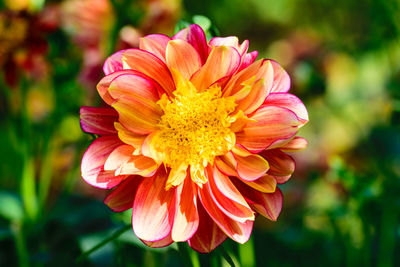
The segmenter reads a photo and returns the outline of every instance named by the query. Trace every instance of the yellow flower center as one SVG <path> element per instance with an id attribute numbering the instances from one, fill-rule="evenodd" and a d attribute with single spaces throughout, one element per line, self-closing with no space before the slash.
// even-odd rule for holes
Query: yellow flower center
<path id="1" fill-rule="evenodd" d="M 207 165 L 213 163 L 216 156 L 223 155 L 232 149 L 235 143 L 235 136 L 229 127 L 233 119 L 228 115 L 234 111 L 236 105 L 233 97 L 221 97 L 221 88 L 217 86 L 213 86 L 202 92 L 197 92 L 196 88 L 189 81 L 185 81 L 178 84 L 176 91 L 174 92 L 175 98 L 170 101 L 165 94 L 158 103 L 164 112 L 159 124 L 160 130 L 156 137 L 155 147 L 162 155 L 163 160 L 167 167 L 171 167 L 171 173 L 167 188 L 181 183 L 186 176 L 187 167 L 190 166 L 190 171 L 192 180 L 200 185 L 207 181 L 202 173 Z M 180 177 L 176 172 L 181 173 Z M 175 175 L 179 177 L 170 177 Z"/>

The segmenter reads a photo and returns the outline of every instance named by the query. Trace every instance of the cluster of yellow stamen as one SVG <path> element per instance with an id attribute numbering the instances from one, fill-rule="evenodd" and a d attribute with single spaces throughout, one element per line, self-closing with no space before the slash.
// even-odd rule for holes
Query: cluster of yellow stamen
<path id="1" fill-rule="evenodd" d="M 235 143 L 235 134 L 229 129 L 232 119 L 229 114 L 233 112 L 236 106 L 234 98 L 230 97 L 221 97 L 221 88 L 217 86 L 213 86 L 202 92 L 197 92 L 196 88 L 188 80 L 179 84 L 174 94 L 175 98 L 170 101 L 165 94 L 158 103 L 164 112 L 159 124 L 160 130 L 156 136 L 155 145 L 155 149 L 162 154 L 163 160 L 165 165 L 171 168 L 172 173 L 179 171 L 184 172 L 178 180 L 171 178 L 167 187 L 179 184 L 186 174 L 186 170 L 190 165 L 191 179 L 200 185 L 207 181 L 201 174 L 197 175 L 198 170 L 204 170 L 204 167 L 213 162 L 216 156 L 223 155 L 232 149 Z"/>

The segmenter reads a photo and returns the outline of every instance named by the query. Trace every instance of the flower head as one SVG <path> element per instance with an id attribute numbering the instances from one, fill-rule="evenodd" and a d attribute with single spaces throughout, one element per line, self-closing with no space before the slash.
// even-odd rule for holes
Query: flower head
<path id="1" fill-rule="evenodd" d="M 294 160 L 284 152 L 303 149 L 308 144 L 303 138 L 295 137 L 297 130 L 308 121 L 307 111 L 301 101 L 295 96 L 288 93 L 290 82 L 288 74 L 274 61 L 261 59 L 256 62 L 257 52 L 247 53 L 248 41 L 239 44 L 237 37 L 213 38 L 207 43 L 204 33 L 198 25 L 192 25 L 170 38 L 164 35 L 155 34 L 142 37 L 139 49 L 130 49 L 118 52 L 107 59 L 104 65 L 105 76 L 99 83 L 97 87 L 99 93 L 108 106 L 104 108 L 81 107 L 81 125 L 83 130 L 100 136 L 88 148 L 82 160 L 82 176 L 91 185 L 106 189 L 115 188 L 104 201 L 113 211 L 122 211 L 133 207 L 132 223 L 134 232 L 147 246 L 160 247 L 176 242 L 188 241 L 190 246 L 200 252 L 209 252 L 229 237 L 240 243 L 246 242 L 250 236 L 256 214 L 260 214 L 272 220 L 276 220 L 282 207 L 282 193 L 276 185 L 287 182 L 294 170 Z"/>

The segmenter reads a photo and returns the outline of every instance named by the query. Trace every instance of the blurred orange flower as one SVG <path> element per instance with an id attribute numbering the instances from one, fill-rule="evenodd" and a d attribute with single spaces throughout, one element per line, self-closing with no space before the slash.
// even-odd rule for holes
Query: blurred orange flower
<path id="1" fill-rule="evenodd" d="M 113 211 L 122 211 L 133 207 L 132 223 L 135 234 L 148 246 L 161 247 L 176 242 L 188 241 L 190 246 L 200 252 L 210 252 L 228 237 L 242 244 L 249 239 L 256 213 L 260 214 L 272 220 L 276 220 L 282 207 L 282 193 L 276 185 L 287 182 L 294 170 L 295 162 L 285 151 L 294 151 L 304 148 L 307 144 L 306 140 L 295 136 L 297 132 L 308 120 L 307 110 L 301 101 L 294 95 L 287 93 L 290 87 L 290 77 L 277 62 L 262 59 L 255 61 L 258 52 L 247 53 L 249 42 L 245 40 L 241 45 L 236 37 L 214 38 L 207 43 L 203 30 L 197 25 L 191 25 L 171 38 L 160 34 L 147 35 L 140 40 L 140 48 L 120 51 L 108 58 L 104 65 L 105 76 L 97 86 L 99 94 L 109 106 L 104 108 L 81 107 L 81 125 L 83 130 L 100 136 L 89 147 L 83 157 L 81 166 L 82 176 L 89 184 L 103 189 L 115 188 L 104 201 Z"/>

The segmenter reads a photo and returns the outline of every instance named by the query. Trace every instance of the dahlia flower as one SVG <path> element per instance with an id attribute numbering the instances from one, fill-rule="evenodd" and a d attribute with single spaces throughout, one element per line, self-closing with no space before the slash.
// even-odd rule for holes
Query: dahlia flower
<path id="1" fill-rule="evenodd" d="M 115 188 L 103 201 L 114 211 L 119 212 L 132 208 L 132 224 L 135 234 L 147 245 L 153 247 L 163 247 L 175 242 L 187 241 L 192 248 L 200 252 L 210 252 L 228 237 L 242 244 L 249 239 L 256 215 L 260 214 L 272 220 L 276 220 L 282 207 L 282 194 L 277 185 L 287 182 L 294 170 L 294 160 L 284 152 L 300 150 L 307 145 L 306 140 L 295 136 L 299 128 L 309 120 L 306 108 L 296 96 L 289 94 L 290 80 L 288 75 L 279 64 L 271 60 L 255 60 L 258 52 L 247 53 L 249 43 L 246 39 L 241 45 L 236 37 L 214 38 L 207 43 L 203 30 L 197 25 L 191 25 L 171 38 L 156 33 L 142 38 L 139 49 L 129 49 L 117 52 L 108 58 L 104 65 L 105 76 L 97 85 L 98 92 L 108 107 L 81 107 L 81 127 L 85 131 L 99 136 L 89 147 L 83 157 L 81 169 L 83 179 L 93 186 L 105 189 Z"/>

